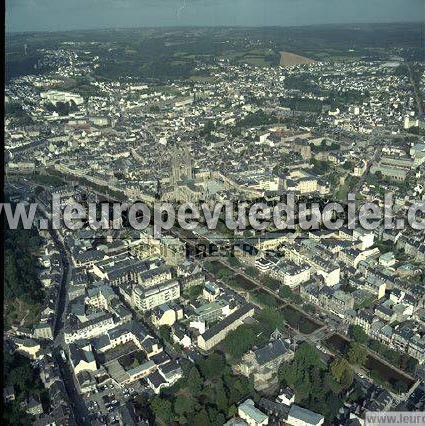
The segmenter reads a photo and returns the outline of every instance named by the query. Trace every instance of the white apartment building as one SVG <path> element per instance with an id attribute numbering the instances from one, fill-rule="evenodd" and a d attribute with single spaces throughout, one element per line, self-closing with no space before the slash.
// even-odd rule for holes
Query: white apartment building
<path id="1" fill-rule="evenodd" d="M 175 280 L 170 280 L 148 288 L 138 285 L 133 288 L 133 304 L 138 310 L 144 311 L 152 309 L 163 304 L 179 298 L 180 296 L 180 288 L 179 283 Z"/>

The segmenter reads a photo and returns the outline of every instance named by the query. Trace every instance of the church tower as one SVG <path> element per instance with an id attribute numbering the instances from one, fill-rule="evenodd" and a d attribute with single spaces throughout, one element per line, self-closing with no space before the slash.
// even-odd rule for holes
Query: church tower
<path id="1" fill-rule="evenodd" d="M 175 186 L 177 183 L 186 179 L 193 179 L 192 161 L 189 142 L 176 142 L 173 147 L 171 153 L 171 170 L 170 183 Z"/>

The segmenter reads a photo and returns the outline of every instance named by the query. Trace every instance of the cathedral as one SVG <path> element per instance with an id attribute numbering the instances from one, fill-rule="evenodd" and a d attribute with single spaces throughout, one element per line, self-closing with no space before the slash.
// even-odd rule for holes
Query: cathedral
<path id="1" fill-rule="evenodd" d="M 227 192 L 233 185 L 223 176 L 219 172 L 207 171 L 209 170 L 195 172 L 192 164 L 191 145 L 189 141 L 182 141 L 178 140 L 172 146 L 170 150 L 170 176 L 168 181 L 163 185 L 157 185 L 161 190 L 157 193 L 158 198 L 164 201 L 193 202 L 194 203 L 214 199 L 219 201 L 222 197 L 227 198 Z"/>
<path id="2" fill-rule="evenodd" d="M 171 153 L 171 169 L 170 184 L 175 187 L 179 182 L 181 182 L 193 179 L 192 160 L 190 150 L 190 142 L 183 142 L 179 144 L 177 142 L 173 147 Z"/>

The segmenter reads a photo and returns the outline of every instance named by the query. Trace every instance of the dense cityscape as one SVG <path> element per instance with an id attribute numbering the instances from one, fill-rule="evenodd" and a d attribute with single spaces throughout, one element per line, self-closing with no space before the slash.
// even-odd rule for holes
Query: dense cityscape
<path id="1" fill-rule="evenodd" d="M 347 194 L 354 194 L 358 207 L 369 201 L 383 207 L 386 193 L 393 197 L 395 219 L 404 219 L 413 200 L 425 201 L 425 71 L 420 24 L 383 24 L 370 31 L 369 25 L 308 28 L 232 29 L 148 29 L 9 34 L 6 44 L 5 131 L 5 203 L 37 203 L 36 219 L 31 229 L 6 229 L 4 244 L 4 424 L 70 425 L 101 424 L 138 425 L 363 425 L 366 411 L 425 411 L 425 231 L 409 227 L 388 229 L 381 223 L 370 231 L 362 227 L 310 230 L 299 222 L 294 231 L 280 230 L 270 224 L 259 232 L 252 228 L 229 230 L 221 214 L 216 229 L 209 229 L 203 221 L 192 231 L 176 226 L 155 237 L 152 224 L 141 230 L 130 228 L 123 217 L 108 229 L 94 229 L 87 220 L 79 230 L 52 227 L 52 199 L 59 198 L 62 213 L 75 203 L 175 203 L 263 202 L 272 207 L 292 194 L 297 201 L 347 202 Z"/>

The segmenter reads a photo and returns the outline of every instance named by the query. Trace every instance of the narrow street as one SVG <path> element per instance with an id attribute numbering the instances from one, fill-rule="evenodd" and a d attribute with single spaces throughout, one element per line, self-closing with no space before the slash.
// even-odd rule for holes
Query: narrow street
<path id="1" fill-rule="evenodd" d="M 77 425 L 86 425 L 90 424 L 89 418 L 89 414 L 86 406 L 82 398 L 78 393 L 74 383 L 73 376 L 68 364 L 64 362 L 61 356 L 60 357 L 59 349 L 55 349 L 53 354 L 57 363 L 59 367 L 60 373 L 64 383 L 66 391 L 70 399 L 72 411 L 74 415 Z"/>
<path id="2" fill-rule="evenodd" d="M 61 254 L 63 265 L 63 276 L 56 308 L 56 318 L 54 336 L 55 338 L 53 352 L 59 367 L 62 378 L 68 395 L 70 399 L 73 413 L 78 425 L 82 425 L 89 424 L 87 408 L 82 398 L 77 391 L 73 376 L 68 363 L 63 360 L 60 354 L 61 348 L 67 354 L 66 347 L 64 340 L 64 329 L 67 304 L 67 287 L 70 281 L 72 274 L 72 265 L 66 248 L 56 230 L 51 229 L 51 234 L 53 239 Z"/>

